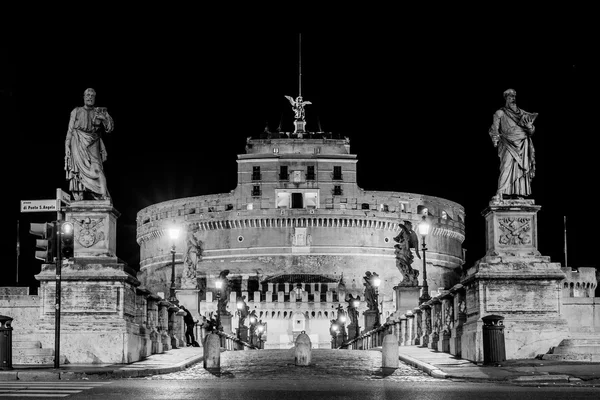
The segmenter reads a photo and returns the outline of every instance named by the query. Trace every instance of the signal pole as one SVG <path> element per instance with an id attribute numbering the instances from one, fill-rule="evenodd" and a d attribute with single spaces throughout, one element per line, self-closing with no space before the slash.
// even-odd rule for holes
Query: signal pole
<path id="1" fill-rule="evenodd" d="M 59 188 L 56 189 L 57 215 L 57 221 L 54 223 L 55 227 L 54 231 L 56 236 L 56 254 L 55 297 L 55 338 L 54 361 L 54 368 L 58 369 L 60 365 L 60 325 L 61 303 L 61 282 L 62 260 L 62 238 L 59 236 L 62 235 L 62 190 Z"/>

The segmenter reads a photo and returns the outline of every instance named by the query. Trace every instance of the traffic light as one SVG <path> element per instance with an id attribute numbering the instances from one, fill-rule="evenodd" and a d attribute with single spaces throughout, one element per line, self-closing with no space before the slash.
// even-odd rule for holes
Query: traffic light
<path id="1" fill-rule="evenodd" d="M 55 222 L 45 222 L 43 223 L 30 223 L 30 233 L 41 238 L 42 239 L 36 239 L 36 245 L 35 258 L 43 261 L 47 263 L 54 263 L 54 259 L 56 256 L 56 241 Z"/>
<path id="2" fill-rule="evenodd" d="M 66 221 L 61 223 L 61 232 L 60 236 L 61 240 L 61 254 L 63 259 L 68 259 L 73 257 L 74 253 L 74 227 L 72 223 Z"/>

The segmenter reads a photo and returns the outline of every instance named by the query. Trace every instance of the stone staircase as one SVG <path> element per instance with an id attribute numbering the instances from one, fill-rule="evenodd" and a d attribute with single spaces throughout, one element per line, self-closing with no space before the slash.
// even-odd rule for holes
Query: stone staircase
<path id="1" fill-rule="evenodd" d="M 12 365 L 34 365 L 39 366 L 54 365 L 54 348 L 42 348 L 41 342 L 37 341 L 12 341 Z M 60 358 L 60 363 L 63 364 L 68 363 L 65 356 L 61 355 Z"/>
<path id="2" fill-rule="evenodd" d="M 600 362 L 600 335 L 587 335 L 589 336 L 575 338 L 563 339 L 558 346 L 554 347 L 549 353 L 543 355 L 542 359 L 546 360 L 569 361 Z"/>

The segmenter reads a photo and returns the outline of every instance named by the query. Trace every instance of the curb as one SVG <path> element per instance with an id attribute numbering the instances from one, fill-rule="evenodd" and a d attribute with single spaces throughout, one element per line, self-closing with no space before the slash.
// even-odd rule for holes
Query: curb
<path id="1" fill-rule="evenodd" d="M 409 356 L 403 355 L 399 355 L 399 359 L 404 362 L 416 368 L 425 372 L 431 376 L 435 378 L 441 379 L 445 379 L 449 377 L 449 375 L 438 368 L 432 365 L 413 358 Z"/>
<path id="2" fill-rule="evenodd" d="M 12 381 L 16 380 L 29 381 L 81 380 L 91 377 L 101 377 L 105 379 L 133 378 L 154 375 L 165 374 L 180 371 L 203 360 L 203 355 L 190 358 L 174 365 L 154 368 L 149 368 L 130 366 L 124 366 L 117 369 L 102 371 L 95 370 L 86 372 L 85 370 L 79 371 L 53 371 L 19 370 L 0 371 L 0 381 Z"/>

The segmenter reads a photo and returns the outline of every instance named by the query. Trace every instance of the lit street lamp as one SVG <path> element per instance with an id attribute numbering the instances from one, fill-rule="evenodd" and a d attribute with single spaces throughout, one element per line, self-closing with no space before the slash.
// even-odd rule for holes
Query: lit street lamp
<path id="1" fill-rule="evenodd" d="M 332 349 L 338 348 L 337 347 L 337 338 L 339 330 L 340 329 L 338 324 L 336 320 L 331 320 L 330 335 L 331 333 L 332 339 Z"/>
<path id="2" fill-rule="evenodd" d="M 172 242 L 171 252 L 172 256 L 172 266 L 171 277 L 170 296 L 169 300 L 173 305 L 178 305 L 178 301 L 176 297 L 175 290 L 175 258 L 176 250 L 175 241 L 178 239 L 180 231 L 179 228 L 173 227 L 168 230 L 170 238 L 171 238 Z"/>
<path id="3" fill-rule="evenodd" d="M 256 325 L 258 320 L 255 313 L 255 309 L 249 314 L 250 334 L 250 344 L 255 345 L 255 334 L 257 327 Z"/>
<path id="4" fill-rule="evenodd" d="M 423 264 L 423 278 L 422 293 L 419 299 L 419 304 L 429 301 L 431 298 L 429 291 L 427 279 L 426 262 L 426 245 L 425 238 L 429 232 L 430 226 L 427 222 L 424 214 L 421 222 L 418 226 L 419 233 L 422 237 L 422 246 L 423 258 L 422 256 Z"/>
<path id="5" fill-rule="evenodd" d="M 378 287 L 379 287 L 381 283 L 381 279 L 379 277 L 376 273 L 373 273 L 373 277 L 372 281 L 373 285 L 375 288 L 375 301 L 377 313 L 376 321 L 375 322 L 374 327 L 379 327 L 380 325 L 380 314 L 378 296 Z M 381 312 L 383 311 L 382 309 Z"/>
<path id="6" fill-rule="evenodd" d="M 262 347 L 262 335 L 266 328 L 266 324 L 263 324 L 260 320 L 256 328 L 258 332 L 257 338 L 258 336 L 258 348 L 261 349 Z"/>
<path id="7" fill-rule="evenodd" d="M 345 324 L 347 320 L 347 316 L 341 304 L 339 304 L 337 308 L 338 313 L 337 314 L 337 321 L 336 321 L 339 327 L 340 327 L 339 334 L 341 334 L 341 341 L 340 345 L 346 342 L 347 338 L 347 335 L 346 328 Z"/>

